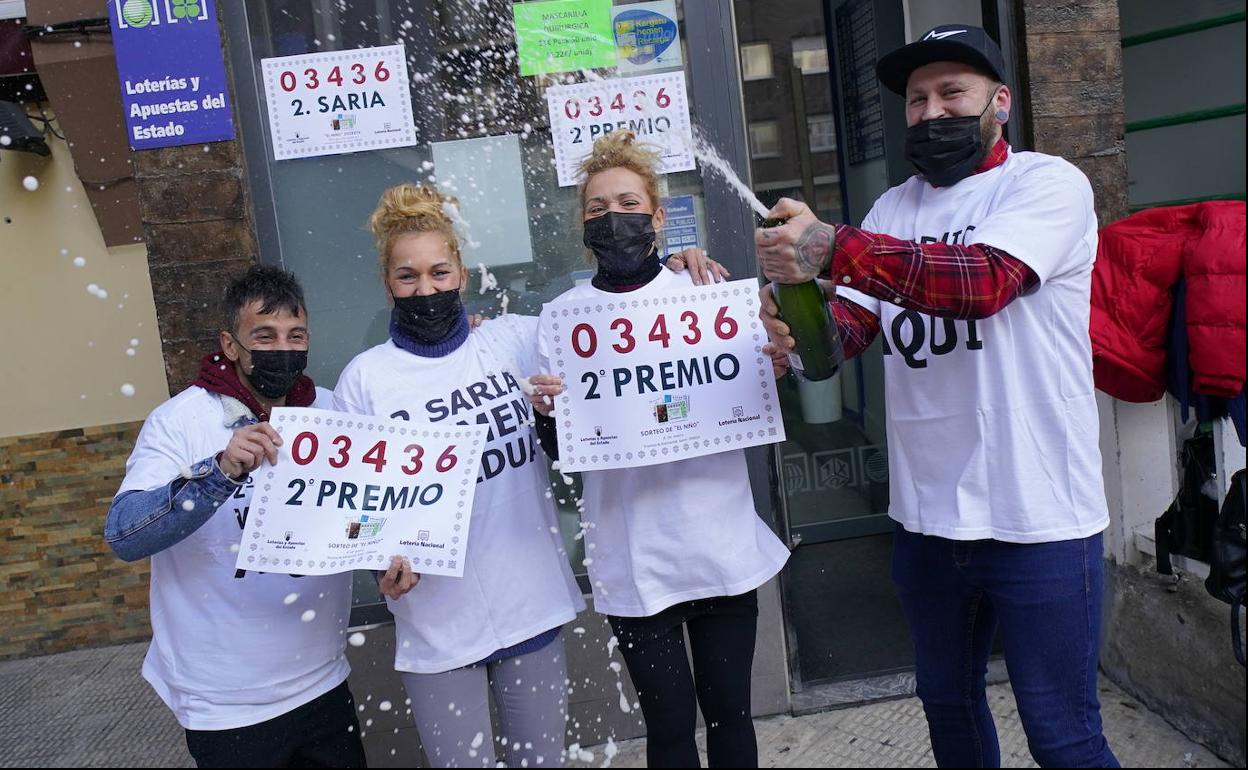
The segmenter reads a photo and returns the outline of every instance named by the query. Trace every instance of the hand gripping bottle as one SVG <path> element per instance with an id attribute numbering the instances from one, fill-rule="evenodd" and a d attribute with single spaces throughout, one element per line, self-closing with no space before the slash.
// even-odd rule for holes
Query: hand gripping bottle
<path id="1" fill-rule="evenodd" d="M 788 325 L 796 344 L 789 354 L 790 366 L 797 378 L 800 401 L 805 422 L 816 424 L 833 422 L 841 418 L 841 401 L 840 378 L 836 376 L 844 359 L 842 344 L 823 292 L 814 279 L 800 284 L 772 284 L 773 292 L 780 310 L 780 316 Z M 772 227 L 782 224 L 782 220 L 766 219 L 761 227 Z"/>

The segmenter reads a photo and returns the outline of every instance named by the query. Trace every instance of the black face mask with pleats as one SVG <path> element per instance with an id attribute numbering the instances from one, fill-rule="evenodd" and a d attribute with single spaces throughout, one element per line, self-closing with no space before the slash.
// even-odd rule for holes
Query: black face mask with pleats
<path id="1" fill-rule="evenodd" d="M 987 151 L 983 141 L 981 123 L 982 117 L 992 104 L 992 99 L 978 116 L 940 118 L 923 121 L 907 129 L 905 140 L 905 157 L 931 184 L 941 187 L 951 186 L 971 175 L 982 161 Z"/>
<path id="2" fill-rule="evenodd" d="M 401 333 L 407 337 L 425 345 L 435 345 L 446 339 L 464 314 L 461 293 L 457 288 L 424 296 L 395 297 L 392 318 Z"/>
<path id="3" fill-rule="evenodd" d="M 651 214 L 608 212 L 584 222 L 583 243 L 597 258 L 598 268 L 594 281 L 595 285 L 604 284 L 609 288 L 627 287 L 645 284 L 654 278 L 662 268 L 656 248 L 656 237 Z"/>
<path id="4" fill-rule="evenodd" d="M 252 366 L 250 371 L 245 373 L 248 380 L 258 393 L 265 398 L 273 400 L 286 396 L 307 367 L 307 350 L 248 350 L 235 337 L 235 344 L 249 354 Z"/>

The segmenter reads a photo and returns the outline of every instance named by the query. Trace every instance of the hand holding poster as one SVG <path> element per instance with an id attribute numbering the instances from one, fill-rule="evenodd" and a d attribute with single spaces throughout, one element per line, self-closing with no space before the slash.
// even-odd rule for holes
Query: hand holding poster
<path id="1" fill-rule="evenodd" d="M 770 360 L 762 352 L 764 333 L 758 318 L 757 282 L 748 279 L 710 286 L 690 286 L 634 298 L 627 294 L 607 300 L 571 300 L 546 304 L 542 313 L 553 374 L 562 377 L 566 389 L 555 405 L 562 469 L 575 471 L 644 466 L 785 440 Z"/>
<path id="2" fill-rule="evenodd" d="M 316 409 L 276 407 L 270 422 L 282 437 L 277 463 L 253 471 L 256 486 L 237 560 L 237 569 L 293 574 L 322 575 L 367 568 L 384 569 L 394 554 L 408 556 L 415 572 L 462 577 L 476 479 L 486 430 L 482 427 L 438 427 Z"/>

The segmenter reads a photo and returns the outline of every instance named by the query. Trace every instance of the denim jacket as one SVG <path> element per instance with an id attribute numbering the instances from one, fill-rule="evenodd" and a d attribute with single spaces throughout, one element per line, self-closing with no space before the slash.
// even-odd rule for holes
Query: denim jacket
<path id="1" fill-rule="evenodd" d="M 118 495 L 113 501 L 108 512 L 104 532 L 105 539 L 117 556 L 126 561 L 136 561 L 169 548 L 193 533 L 213 516 L 218 508 L 246 481 L 234 481 L 221 470 L 214 456 L 200 461 L 166 485 L 147 490 L 131 490 Z"/>

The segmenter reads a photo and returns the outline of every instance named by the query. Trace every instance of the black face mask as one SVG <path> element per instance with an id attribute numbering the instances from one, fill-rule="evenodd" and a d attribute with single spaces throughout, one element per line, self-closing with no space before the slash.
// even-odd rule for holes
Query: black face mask
<path id="1" fill-rule="evenodd" d="M 987 107 L 977 116 L 941 118 L 923 121 L 907 129 L 905 141 L 905 157 L 931 184 L 941 187 L 951 186 L 971 175 L 983 159 L 987 151 L 983 140 L 981 122 L 983 115 L 992 104 L 991 98 Z"/>
<path id="2" fill-rule="evenodd" d="M 261 396 L 271 400 L 275 400 L 286 396 L 307 367 L 307 350 L 247 350 L 235 337 L 235 344 L 248 353 L 251 359 L 252 369 L 246 375 L 250 383 Z"/>
<path id="3" fill-rule="evenodd" d="M 637 285 L 647 283 L 662 269 L 656 249 L 656 237 L 651 214 L 609 212 L 584 222 L 583 242 L 592 252 L 598 260 L 598 273 L 595 277 L 595 284 L 604 283 L 612 287 Z"/>
<path id="4" fill-rule="evenodd" d="M 424 296 L 395 297 L 392 317 L 399 331 L 405 336 L 425 345 L 434 345 L 446 339 L 464 313 L 461 294 L 457 288 Z"/>

